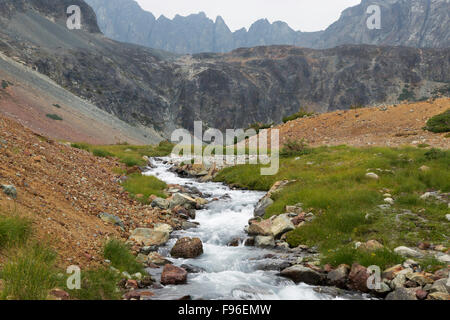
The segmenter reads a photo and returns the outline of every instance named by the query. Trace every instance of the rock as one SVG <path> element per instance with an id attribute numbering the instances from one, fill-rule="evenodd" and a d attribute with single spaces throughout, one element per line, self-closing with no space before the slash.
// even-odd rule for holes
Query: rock
<path id="1" fill-rule="evenodd" d="M 425 165 L 422 166 L 418 169 L 423 172 L 426 172 L 430 170 L 430 167 L 429 167 Z"/>
<path id="2" fill-rule="evenodd" d="M 383 247 L 383 245 L 377 241 L 375 240 L 370 240 L 360 245 L 359 248 L 363 250 L 372 251 L 373 251 L 384 248 Z"/>
<path id="3" fill-rule="evenodd" d="M 450 214 L 446 214 L 446 216 L 445 216 L 448 221 L 450 221 Z"/>
<path id="4" fill-rule="evenodd" d="M 166 285 L 171 285 L 182 284 L 186 283 L 187 279 L 187 272 L 185 269 L 174 266 L 170 264 L 166 264 L 163 269 L 163 271 L 161 277 L 161 284 Z"/>
<path id="5" fill-rule="evenodd" d="M 269 197 L 265 197 L 258 202 L 254 210 L 254 216 L 257 217 L 261 217 L 265 215 L 266 211 L 267 208 L 275 202 Z"/>
<path id="6" fill-rule="evenodd" d="M 138 282 L 135 280 L 130 279 L 126 281 L 125 288 L 128 289 L 134 289 L 132 290 L 138 289 Z"/>
<path id="7" fill-rule="evenodd" d="M 443 255 L 437 256 L 437 260 L 439 260 L 441 262 L 448 264 L 450 264 L 450 256 L 449 254 L 445 254 Z"/>
<path id="8" fill-rule="evenodd" d="M 380 177 L 376 174 L 371 172 L 368 173 L 367 172 L 365 176 L 370 179 L 378 180 L 379 178 Z"/>
<path id="9" fill-rule="evenodd" d="M 398 254 L 406 257 L 417 258 L 422 258 L 423 256 L 423 254 L 417 250 L 403 246 L 401 246 L 394 249 L 394 252 Z"/>
<path id="10" fill-rule="evenodd" d="M 174 208 L 178 206 L 182 206 L 187 209 L 194 208 L 195 210 L 197 203 L 194 198 L 192 198 L 186 195 L 179 193 L 177 193 L 172 196 L 172 198 L 169 202 L 169 208 Z"/>
<path id="11" fill-rule="evenodd" d="M 421 286 L 425 286 L 427 284 L 432 284 L 433 282 L 433 280 L 422 273 L 414 273 L 411 275 L 407 276 L 408 279 L 416 283 Z"/>
<path id="12" fill-rule="evenodd" d="M 271 229 L 271 234 L 276 238 L 287 232 L 295 229 L 294 225 L 291 221 L 287 214 L 277 216 L 274 220 L 273 218 Z"/>
<path id="13" fill-rule="evenodd" d="M 153 207 L 156 207 L 161 209 L 166 210 L 169 208 L 169 201 L 165 199 L 161 198 L 156 198 L 151 202 L 151 206 Z"/>
<path id="14" fill-rule="evenodd" d="M 255 246 L 260 247 L 274 247 L 275 245 L 275 241 L 273 237 L 271 236 L 256 236 L 255 239 Z"/>
<path id="15" fill-rule="evenodd" d="M 114 215 L 107 213 L 103 212 L 98 215 L 98 216 L 101 220 L 107 223 L 111 223 L 112 224 L 121 227 L 123 230 L 125 227 L 121 219 L 118 217 Z"/>
<path id="16" fill-rule="evenodd" d="M 387 283 L 383 282 L 382 281 L 379 285 L 379 287 L 375 288 L 375 292 L 382 294 L 386 294 L 386 293 L 391 291 L 391 289 Z"/>
<path id="17" fill-rule="evenodd" d="M 392 280 L 396 277 L 398 273 L 404 269 L 401 264 L 394 266 L 385 270 L 382 274 L 382 278 L 390 280 Z"/>
<path id="18" fill-rule="evenodd" d="M 141 248 L 139 252 L 142 254 L 146 255 L 146 256 L 151 252 L 157 251 L 158 250 L 158 246 L 145 246 Z"/>
<path id="19" fill-rule="evenodd" d="M 419 266 L 419 263 L 414 260 L 410 259 L 408 259 L 403 263 L 403 267 L 406 268 L 411 268 L 415 269 L 414 268 Z"/>
<path id="20" fill-rule="evenodd" d="M 187 221 L 183 221 L 182 224 L 182 229 L 184 230 L 193 229 L 191 228 L 196 228 L 200 225 L 198 223 L 194 222 Z"/>
<path id="21" fill-rule="evenodd" d="M 57 288 L 50 291 L 49 296 L 49 300 L 69 300 L 70 298 L 70 294 L 65 291 Z"/>
<path id="22" fill-rule="evenodd" d="M 349 287 L 350 289 L 359 291 L 364 292 L 369 292 L 369 290 L 367 286 L 367 281 L 369 277 L 370 276 L 365 267 L 360 265 L 356 263 L 354 263 L 351 268 L 349 275 Z"/>
<path id="23" fill-rule="evenodd" d="M 163 256 L 156 252 L 151 252 L 147 257 L 146 263 L 152 263 L 156 265 L 161 265 L 170 264 L 170 262 L 163 257 Z"/>
<path id="24" fill-rule="evenodd" d="M 1 189 L 2 188 L 4 193 L 8 196 L 14 199 L 18 198 L 17 197 L 17 191 L 15 187 L 16 186 L 10 185 L 1 185 Z"/>
<path id="25" fill-rule="evenodd" d="M 306 217 L 305 218 L 305 213 L 302 213 L 298 215 L 291 220 L 291 221 L 294 225 L 295 226 L 297 227 L 298 226 L 303 222 L 304 222 Z"/>
<path id="26" fill-rule="evenodd" d="M 203 246 L 201 240 L 198 238 L 191 238 L 185 237 L 178 240 L 170 252 L 173 257 L 178 258 L 195 258 L 203 254 Z"/>
<path id="27" fill-rule="evenodd" d="M 445 279 L 440 279 L 434 282 L 429 290 L 432 293 L 437 292 L 446 293 L 450 293 L 450 286 L 449 279 L 447 279 L 443 278 Z"/>
<path id="28" fill-rule="evenodd" d="M 320 285 L 324 280 L 325 276 L 322 274 L 310 268 L 300 265 L 295 265 L 281 271 L 281 275 L 288 278 L 292 280 L 296 283 L 301 283 L 299 282 L 305 283 L 311 285 Z"/>
<path id="29" fill-rule="evenodd" d="M 427 298 L 428 294 L 428 292 L 424 290 L 420 289 L 419 289 L 416 291 L 416 295 L 417 299 L 421 300 L 425 300 Z"/>
<path id="30" fill-rule="evenodd" d="M 236 238 L 234 239 L 233 239 L 229 242 L 227 246 L 232 247 L 238 247 L 240 244 L 241 240 L 240 238 Z"/>
<path id="31" fill-rule="evenodd" d="M 301 214 L 303 212 L 302 205 L 300 203 L 293 206 L 286 206 L 286 212 L 289 213 L 293 213 L 297 215 Z"/>
<path id="32" fill-rule="evenodd" d="M 396 289 L 404 287 L 406 282 L 406 276 L 403 274 L 398 274 L 391 282 L 391 287 L 392 289 Z"/>
<path id="33" fill-rule="evenodd" d="M 427 300 L 450 300 L 450 295 L 447 293 L 438 292 L 434 292 L 429 294 L 428 295 Z"/>
<path id="34" fill-rule="evenodd" d="M 255 246 L 255 239 L 252 237 L 248 237 L 250 238 L 246 238 L 244 242 L 244 246 L 250 247 Z"/>
<path id="35" fill-rule="evenodd" d="M 341 264 L 335 269 L 331 271 L 327 274 L 327 279 L 330 284 L 339 288 L 345 288 L 347 281 L 347 279 L 350 269 L 349 265 Z"/>
<path id="36" fill-rule="evenodd" d="M 403 288 L 397 288 L 392 292 L 387 295 L 386 300 L 417 300 L 416 294 L 414 290 Z"/>
<path id="37" fill-rule="evenodd" d="M 144 297 L 151 297 L 155 295 L 154 293 L 148 290 L 133 290 L 128 292 L 122 297 L 126 300 L 140 300 Z"/>
<path id="38" fill-rule="evenodd" d="M 268 220 L 263 220 L 259 222 L 255 222 L 251 223 L 248 229 L 248 234 L 251 235 L 270 236 L 272 235 L 272 222 L 269 218 Z"/>
<path id="39" fill-rule="evenodd" d="M 156 231 L 164 232 L 169 234 L 173 232 L 173 228 L 170 225 L 162 223 L 158 223 L 154 225 L 153 230 Z"/>
<path id="40" fill-rule="evenodd" d="M 189 273 L 200 273 L 206 271 L 203 268 L 188 264 L 184 264 L 180 266 L 184 269 Z"/>
<path id="41" fill-rule="evenodd" d="M 386 198 L 385 197 L 384 202 L 391 205 L 394 205 L 394 200 L 391 198 Z"/>
<path id="42" fill-rule="evenodd" d="M 169 239 L 169 234 L 168 232 L 160 231 L 155 231 L 154 229 L 146 228 L 138 228 L 134 230 L 133 230 L 131 234 L 129 239 L 138 243 L 142 243 L 146 246 L 161 245 L 165 244 Z"/>

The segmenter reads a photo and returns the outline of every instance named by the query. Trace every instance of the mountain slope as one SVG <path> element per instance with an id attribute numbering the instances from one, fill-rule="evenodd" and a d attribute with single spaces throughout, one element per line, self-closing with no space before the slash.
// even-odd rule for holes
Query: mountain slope
<path id="1" fill-rule="evenodd" d="M 268 123 L 281 121 L 282 117 L 295 113 L 301 107 L 320 112 L 348 108 L 355 105 L 370 105 L 396 102 L 406 91 L 409 97 L 430 96 L 435 89 L 447 87 L 450 82 L 450 49 L 420 49 L 396 47 L 346 46 L 325 50 L 315 50 L 286 46 L 260 47 L 236 50 L 226 54 L 199 54 L 191 56 L 179 56 L 156 50 L 113 41 L 92 30 L 68 30 L 65 25 L 65 10 L 50 18 L 41 13 L 49 8 L 17 10 L 9 15 L 3 15 L 0 22 L 0 50 L 6 55 L 47 76 L 65 89 L 137 128 L 148 128 L 148 134 L 156 131 L 168 138 L 175 128 L 182 127 L 192 129 L 194 120 L 203 120 L 206 126 L 222 129 L 231 128 L 245 128 L 256 122 Z M 44 4 L 37 0 L 29 2 L 35 6 Z"/>
<path id="2" fill-rule="evenodd" d="M 450 2 L 442 0 L 364 0 L 358 5 L 344 10 L 339 20 L 324 31 L 314 32 L 295 31 L 282 21 L 271 23 L 265 19 L 258 20 L 248 30 L 242 29 L 232 33 L 220 15 L 214 22 L 203 13 L 193 14 L 186 17 L 177 16 L 172 20 L 162 16 L 157 19 L 152 13 L 144 11 L 134 0 L 85 0 L 96 12 L 101 30 L 109 37 L 116 40 L 179 53 L 222 52 L 227 52 L 237 48 L 270 45 L 293 45 L 318 49 L 329 48 L 346 44 L 364 44 L 440 48 L 450 47 Z M 379 5 L 381 10 L 381 30 L 368 30 L 367 25 L 368 14 L 367 10 L 370 5 Z"/>

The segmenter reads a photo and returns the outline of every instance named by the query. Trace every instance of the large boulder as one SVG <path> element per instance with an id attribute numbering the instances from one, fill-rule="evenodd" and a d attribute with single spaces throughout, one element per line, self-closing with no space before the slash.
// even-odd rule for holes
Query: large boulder
<path id="1" fill-rule="evenodd" d="M 254 216 L 257 217 L 262 217 L 265 215 L 266 211 L 267 208 L 275 202 L 269 197 L 264 197 L 258 202 L 254 210 Z"/>
<path id="2" fill-rule="evenodd" d="M 169 201 L 165 199 L 161 198 L 156 198 L 152 201 L 151 205 L 152 207 L 156 207 L 161 209 L 166 210 L 169 208 Z"/>
<path id="3" fill-rule="evenodd" d="M 160 265 L 164 265 L 169 264 L 171 263 L 163 257 L 163 256 L 156 252 L 151 252 L 147 257 L 146 262 L 150 264 Z"/>
<path id="4" fill-rule="evenodd" d="M 417 298 L 415 290 L 401 287 L 396 289 L 392 292 L 390 293 L 386 296 L 386 300 L 417 300 Z"/>
<path id="5" fill-rule="evenodd" d="M 321 285 L 324 280 L 325 276 L 322 274 L 310 268 L 300 265 L 295 265 L 281 271 L 281 276 L 286 277 L 292 280 L 296 283 L 302 282 L 311 285 Z"/>
<path id="6" fill-rule="evenodd" d="M 146 246 L 159 246 L 165 244 L 169 239 L 170 232 L 164 231 L 156 230 L 148 228 L 137 228 L 131 232 L 129 239 L 137 243 L 142 244 Z"/>
<path id="7" fill-rule="evenodd" d="M 423 254 L 418 250 L 410 248 L 403 246 L 401 246 L 394 249 L 395 254 L 396 253 L 403 256 L 413 258 L 422 258 L 423 256 Z"/>
<path id="8" fill-rule="evenodd" d="M 350 289 L 359 291 L 363 292 L 367 292 L 366 293 L 370 291 L 368 287 L 367 286 L 367 281 L 370 275 L 365 267 L 360 265 L 356 263 L 354 263 L 351 268 L 349 275 L 349 283 L 348 285 Z"/>
<path id="9" fill-rule="evenodd" d="M 347 281 L 350 268 L 348 265 L 342 264 L 335 269 L 331 271 L 327 274 L 327 279 L 330 284 L 339 288 L 345 288 L 346 286 Z"/>
<path id="10" fill-rule="evenodd" d="M 196 200 L 184 194 L 179 193 L 175 193 L 172 197 L 169 202 L 169 208 L 174 208 L 178 206 L 181 206 L 187 209 L 196 208 L 197 203 Z"/>
<path id="11" fill-rule="evenodd" d="M 248 229 L 248 234 L 251 235 L 269 236 L 272 235 L 271 228 L 272 230 L 272 221 L 270 220 L 263 220 L 259 222 L 255 222 L 251 223 Z"/>
<path id="12" fill-rule="evenodd" d="M 255 246 L 265 248 L 274 247 L 275 245 L 275 241 L 273 237 L 271 236 L 256 236 L 254 240 L 254 242 Z"/>
<path id="13" fill-rule="evenodd" d="M 287 232 L 295 229 L 294 225 L 291 221 L 287 214 L 282 214 L 284 215 L 280 215 L 273 219 L 271 229 L 271 234 L 276 238 L 280 237 L 283 234 Z"/>
<path id="14" fill-rule="evenodd" d="M 170 225 L 162 223 L 157 223 L 156 225 L 155 223 L 153 230 L 155 231 L 159 231 L 169 233 L 169 234 L 173 232 L 173 229 Z"/>
<path id="15" fill-rule="evenodd" d="M 185 237 L 180 239 L 179 239 L 171 250 L 172 257 L 179 258 L 195 258 L 203 254 L 203 246 L 201 240 L 198 238 L 193 238 Z"/>
<path id="16" fill-rule="evenodd" d="M 187 271 L 184 269 L 170 264 L 166 264 L 163 269 L 163 271 L 161 275 L 161 284 L 166 285 L 171 285 L 182 284 L 186 283 L 187 279 Z"/>

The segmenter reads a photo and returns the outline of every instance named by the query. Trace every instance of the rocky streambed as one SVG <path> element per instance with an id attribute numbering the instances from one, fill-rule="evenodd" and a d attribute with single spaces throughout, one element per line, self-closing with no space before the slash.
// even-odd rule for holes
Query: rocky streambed
<path id="1" fill-rule="evenodd" d="M 323 286 L 327 282 L 325 273 L 298 265 L 302 262 L 318 260 L 318 255 L 314 248 L 301 247 L 292 249 L 287 247 L 281 239 L 276 241 L 269 236 L 255 236 L 249 235 L 248 221 L 254 218 L 255 207 L 266 195 L 262 192 L 232 189 L 220 183 L 202 182 L 197 179 L 180 175 L 166 159 L 152 160 L 152 167 L 142 174 L 155 176 L 167 183 L 172 196 L 167 200 L 155 198 L 152 205 L 177 212 L 181 221 L 179 230 L 174 230 L 166 225 L 157 225 L 149 237 L 143 230 L 134 230 L 130 239 L 144 244 L 149 239 L 148 246 L 143 246 L 138 257 L 149 266 L 146 270 L 155 281 L 150 289 L 153 294 L 149 299 L 316 299 L 364 299 L 370 296 L 333 287 Z M 284 227 L 280 224 L 280 233 Z M 148 298 L 142 295 L 141 299 Z"/>

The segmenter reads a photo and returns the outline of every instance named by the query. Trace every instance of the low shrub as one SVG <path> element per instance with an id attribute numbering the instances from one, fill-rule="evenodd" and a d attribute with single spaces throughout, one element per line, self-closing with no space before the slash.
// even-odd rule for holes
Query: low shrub
<path id="1" fill-rule="evenodd" d="M 450 109 L 448 109 L 448 110 L 441 114 L 435 116 L 429 119 L 424 129 L 430 131 L 430 132 L 439 133 L 450 132 Z"/>
<path id="2" fill-rule="evenodd" d="M 108 241 L 104 246 L 103 250 L 104 256 L 106 259 L 110 260 L 113 266 L 121 271 L 126 271 L 132 273 L 143 272 L 143 265 L 136 261 L 135 257 L 130 251 L 126 244 L 118 240 L 113 239 Z"/>
<path id="3" fill-rule="evenodd" d="M 314 113 L 308 112 L 306 110 L 302 109 L 300 109 L 300 111 L 294 114 L 283 118 L 282 121 L 285 123 L 295 120 L 295 119 L 307 117 L 314 115 Z"/>
<path id="4" fill-rule="evenodd" d="M 81 275 L 81 288 L 79 289 L 70 290 L 66 289 L 72 298 L 80 300 L 119 300 L 122 294 L 118 288 L 117 285 L 120 280 L 120 275 L 116 272 L 107 268 L 103 268 L 99 269 L 95 269 L 83 271 Z M 61 286 L 65 286 L 64 282 Z"/>
<path id="5" fill-rule="evenodd" d="M 136 174 L 131 174 L 128 178 L 122 185 L 125 189 L 127 191 L 133 195 L 143 195 L 143 197 L 137 200 L 147 204 L 150 195 L 155 195 L 159 197 L 165 198 L 167 197 L 164 191 L 167 187 L 166 183 L 160 180 L 153 176 L 145 176 L 139 173 L 134 173 Z"/>
<path id="6" fill-rule="evenodd" d="M 18 216 L 14 216 L 8 217 L 0 216 L 0 248 L 9 247 L 23 244 L 27 241 L 30 236 L 32 231 L 31 222 L 29 219 L 23 218 Z"/>
<path id="7" fill-rule="evenodd" d="M 92 151 L 94 156 L 99 157 L 109 157 L 113 156 L 113 154 L 105 150 L 101 149 L 95 149 Z"/>
<path id="8" fill-rule="evenodd" d="M 50 119 L 58 121 L 62 121 L 63 119 L 63 118 L 56 114 L 47 114 L 46 117 L 50 118 Z"/>

